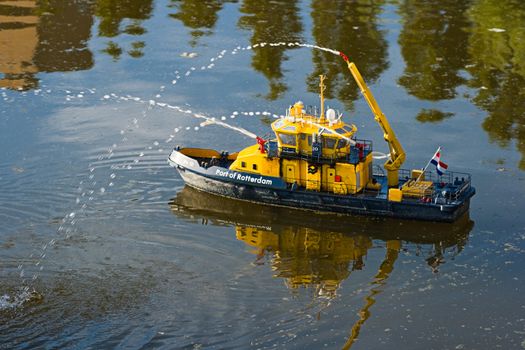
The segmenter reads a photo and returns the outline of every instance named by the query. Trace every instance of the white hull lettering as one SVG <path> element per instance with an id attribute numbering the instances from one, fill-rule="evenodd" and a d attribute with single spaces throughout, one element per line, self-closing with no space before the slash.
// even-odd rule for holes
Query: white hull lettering
<path id="1" fill-rule="evenodd" d="M 246 174 L 242 174 L 234 172 L 224 171 L 220 169 L 217 169 L 215 174 L 219 176 L 249 183 L 268 185 L 272 185 L 272 180 L 263 178 L 262 176 L 253 176 Z"/>

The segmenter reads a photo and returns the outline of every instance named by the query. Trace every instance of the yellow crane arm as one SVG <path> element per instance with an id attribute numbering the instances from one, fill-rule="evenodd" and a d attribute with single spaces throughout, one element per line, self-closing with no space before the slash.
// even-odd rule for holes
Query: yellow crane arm
<path id="1" fill-rule="evenodd" d="M 348 57 L 342 53 L 340 53 L 341 57 L 345 60 L 352 75 L 374 115 L 374 118 L 383 131 L 385 140 L 388 144 L 390 153 L 389 159 L 384 163 L 384 167 L 387 171 L 388 183 L 389 187 L 398 187 L 398 171 L 405 159 L 406 155 L 401 145 L 387 119 L 379 107 L 373 95 L 366 84 L 355 64 L 349 61 Z"/>

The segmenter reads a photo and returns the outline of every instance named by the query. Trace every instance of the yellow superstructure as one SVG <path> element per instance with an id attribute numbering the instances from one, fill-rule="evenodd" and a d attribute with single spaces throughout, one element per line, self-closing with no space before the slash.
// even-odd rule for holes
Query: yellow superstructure
<path id="1" fill-rule="evenodd" d="M 326 191 L 338 194 L 354 194 L 364 189 L 371 181 L 372 154 L 371 141 L 357 141 L 353 137 L 357 131 L 357 126 L 342 121 L 342 115 L 331 109 L 324 111 L 323 82 L 325 77 L 321 76 L 321 113 L 318 117 L 316 112 L 306 111 L 302 102 L 298 102 L 289 108 L 286 115 L 272 123 L 272 129 L 275 134 L 275 139 L 267 141 L 265 145 L 254 145 L 246 148 L 240 152 L 229 170 L 246 172 L 268 176 L 280 177 L 291 186 L 299 187 L 314 191 Z"/>
<path id="2" fill-rule="evenodd" d="M 274 121 L 271 126 L 276 138 L 268 140 L 258 139 L 258 144 L 249 147 L 240 152 L 237 158 L 230 166 L 231 170 L 282 178 L 292 189 L 301 188 L 310 191 L 324 191 L 342 195 L 359 193 L 366 189 L 383 191 L 391 201 L 400 202 L 405 197 L 423 197 L 432 190 L 432 183 L 424 180 L 419 176 L 403 183 L 401 187 L 399 183 L 399 170 L 405 159 L 405 153 L 386 117 L 381 110 L 354 63 L 350 62 L 345 55 L 341 54 L 370 108 L 376 121 L 383 131 L 383 136 L 389 147 L 389 152 L 384 167 L 386 174 L 385 182 L 381 184 L 374 180 L 372 172 L 372 145 L 370 141 L 356 139 L 357 126 L 342 121 L 342 115 L 329 107 L 325 112 L 324 99 L 324 76 L 320 75 L 320 114 L 315 110 L 306 110 L 302 102 L 297 102 L 288 109 L 285 115 Z"/>

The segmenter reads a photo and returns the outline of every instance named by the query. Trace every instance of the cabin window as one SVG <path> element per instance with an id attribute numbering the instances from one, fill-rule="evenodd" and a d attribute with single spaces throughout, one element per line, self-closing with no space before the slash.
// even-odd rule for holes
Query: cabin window
<path id="1" fill-rule="evenodd" d="M 335 148 L 339 149 L 347 146 L 348 143 L 347 140 L 344 139 L 340 139 L 337 144 L 337 147 Z"/>
<path id="2" fill-rule="evenodd" d="M 312 136 L 310 135 L 308 135 L 308 145 L 311 146 L 312 144 Z"/>
<path id="3" fill-rule="evenodd" d="M 280 139 L 282 144 L 296 147 L 296 137 L 295 135 L 287 134 L 281 133 L 283 134 L 279 134 Z"/>
<path id="4" fill-rule="evenodd" d="M 241 162 L 241 167 L 245 168 L 246 167 L 246 163 L 245 162 Z"/>
<path id="5" fill-rule="evenodd" d="M 335 147 L 337 140 L 337 139 L 330 137 L 323 137 L 323 143 L 324 147 L 332 149 Z"/>
<path id="6" fill-rule="evenodd" d="M 306 134 L 302 133 L 300 135 L 301 140 L 305 140 L 306 138 Z"/>
<path id="7" fill-rule="evenodd" d="M 342 127 L 343 128 L 339 128 L 335 130 L 338 134 L 344 134 L 348 132 L 347 130 Z"/>
<path id="8" fill-rule="evenodd" d="M 253 170 L 257 170 L 257 164 L 252 164 L 252 168 Z"/>

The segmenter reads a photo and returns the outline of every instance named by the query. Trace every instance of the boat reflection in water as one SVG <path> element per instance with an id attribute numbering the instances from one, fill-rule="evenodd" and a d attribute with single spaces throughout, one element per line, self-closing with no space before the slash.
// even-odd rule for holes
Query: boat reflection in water
<path id="1" fill-rule="evenodd" d="M 355 270 L 363 269 L 366 256 L 369 249 L 385 246 L 384 258 L 370 284 L 371 288 L 359 313 L 359 318 L 351 329 L 348 341 L 343 348 L 349 348 L 357 338 L 361 326 L 370 316 L 369 308 L 375 303 L 375 296 L 381 293 L 382 287 L 392 272 L 400 251 L 415 250 L 415 254 L 420 255 L 424 254 L 430 270 L 437 271 L 440 264 L 444 262 L 445 254 L 457 255 L 467 243 L 468 236 L 474 224 L 469 218 L 467 214 L 454 223 L 431 223 L 327 214 L 312 215 L 312 213 L 286 208 L 266 206 L 224 198 L 196 190 L 186 186 L 170 203 L 172 211 L 178 216 L 207 224 L 235 227 L 236 238 L 254 248 L 255 263 L 264 263 L 267 258 L 274 272 L 274 277 L 283 278 L 290 289 L 295 290 L 300 287 L 313 288 L 316 297 L 333 299 L 341 283 Z"/>

